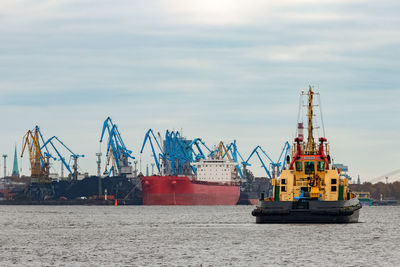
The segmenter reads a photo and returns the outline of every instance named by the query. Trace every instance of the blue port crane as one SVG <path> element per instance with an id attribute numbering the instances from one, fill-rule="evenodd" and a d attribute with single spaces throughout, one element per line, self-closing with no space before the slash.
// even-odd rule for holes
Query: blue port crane
<path id="1" fill-rule="evenodd" d="M 78 158 L 83 157 L 84 157 L 84 155 L 80 155 L 75 153 L 67 146 L 56 136 L 54 136 L 50 138 L 45 142 L 43 144 L 40 148 L 41 150 L 46 149 L 46 152 L 44 152 L 44 155 L 49 157 L 55 160 L 60 160 L 65 167 L 72 176 L 74 180 L 77 180 L 78 174 L 78 169 L 77 162 Z M 68 164 L 65 160 L 66 157 L 62 156 L 62 155 L 59 150 L 56 146 L 57 143 L 67 150 L 70 154 L 69 156 L 69 160 Z M 49 152 L 51 150 L 47 147 L 50 145 L 53 149 L 59 158 L 55 157 Z M 70 166 L 71 162 L 71 158 L 74 162 L 73 168 L 73 172 Z"/>
<path id="2" fill-rule="evenodd" d="M 178 167 L 177 173 L 181 173 L 185 167 L 185 165 L 190 167 L 193 172 L 196 173 L 196 168 L 189 163 L 195 162 L 194 161 L 192 150 L 188 144 L 192 143 L 191 142 L 182 137 L 179 131 L 175 131 L 177 132 L 172 132 L 171 138 L 173 138 L 173 143 L 175 148 L 174 152 L 175 152 L 174 158 L 177 163 L 177 167 Z"/>
<path id="3" fill-rule="evenodd" d="M 243 173 L 240 166 L 241 165 L 245 166 L 244 165 L 245 160 L 243 158 L 238 149 L 236 144 L 236 140 L 235 140 L 227 146 L 227 152 L 229 152 L 233 161 L 236 163 L 236 168 L 241 178 L 243 178 Z M 241 162 L 239 162 L 239 157 L 241 160 Z M 224 155 L 225 157 L 225 154 Z"/>
<path id="4" fill-rule="evenodd" d="M 194 158 L 197 161 L 201 159 L 205 159 L 206 157 L 201 147 L 202 146 L 209 152 L 209 156 L 213 156 L 215 153 L 215 151 L 210 149 L 201 138 L 195 138 L 189 145 L 190 151 L 191 151 Z M 194 145 L 197 151 L 194 150 L 193 145 Z"/>
<path id="5" fill-rule="evenodd" d="M 147 142 L 149 142 L 151 147 L 153 157 L 155 161 L 155 164 L 159 173 L 161 173 L 161 169 L 160 164 L 161 157 L 165 157 L 164 152 L 154 133 L 152 129 L 150 129 L 146 132 L 140 153 L 142 154 L 145 146 Z M 159 151 L 157 156 L 157 154 L 154 147 L 153 142 L 155 142 Z"/>
<path id="6" fill-rule="evenodd" d="M 281 170 L 285 168 L 286 164 L 286 158 L 290 150 L 290 146 L 289 142 L 286 142 L 279 157 L 277 161 L 273 161 L 271 158 L 265 151 L 261 146 L 257 145 L 253 150 L 248 158 L 243 164 L 245 166 L 251 166 L 249 162 L 253 155 L 256 154 L 262 166 L 266 173 L 269 178 L 274 178 L 280 175 Z M 272 167 L 273 171 L 272 176 L 271 174 L 261 155 L 264 155 L 269 161 L 270 166 Z"/>
<path id="7" fill-rule="evenodd" d="M 180 131 L 171 131 L 167 130 L 165 135 L 164 148 L 164 158 L 165 169 L 167 173 L 172 173 L 173 175 L 184 174 L 191 174 L 191 172 L 196 173 L 196 168 L 189 163 L 194 162 L 192 150 L 188 145 L 192 142 L 181 136 Z"/>
<path id="8" fill-rule="evenodd" d="M 149 143 L 155 163 L 159 173 L 163 170 L 163 174 L 172 175 L 196 173 L 196 168 L 190 164 L 202 155 L 204 156 L 204 152 L 195 152 L 193 149 L 193 142 L 182 137 L 179 131 L 172 131 L 166 130 L 164 140 L 159 142 L 156 137 L 156 136 L 151 128 L 146 132 L 140 153 L 142 153 L 147 143 Z M 196 142 L 202 143 L 198 139 Z M 157 148 L 158 152 L 155 152 Z"/>
<path id="9" fill-rule="evenodd" d="M 256 154 L 266 173 L 269 178 L 273 178 L 272 177 L 269 171 L 267 166 L 265 164 L 261 156 L 260 155 L 258 150 L 259 150 L 268 158 L 270 162 L 273 162 L 271 158 L 268 155 L 261 147 L 262 146 L 257 145 L 253 150 L 248 158 L 243 164 L 246 167 L 251 165 L 249 162 L 253 155 Z"/>
<path id="10" fill-rule="evenodd" d="M 116 176 L 117 175 L 124 175 L 132 173 L 132 168 L 130 165 L 129 159 L 134 159 L 136 158 L 132 155 L 132 151 L 127 148 L 118 129 L 117 125 L 113 123 L 110 117 L 107 117 L 103 124 L 100 140 L 101 144 L 106 133 L 108 134 L 107 149 L 106 158 L 107 156 L 107 163 L 105 167 L 105 174 Z M 110 160 L 112 160 L 112 166 L 109 171 L 107 168 L 109 164 L 110 164 Z"/>

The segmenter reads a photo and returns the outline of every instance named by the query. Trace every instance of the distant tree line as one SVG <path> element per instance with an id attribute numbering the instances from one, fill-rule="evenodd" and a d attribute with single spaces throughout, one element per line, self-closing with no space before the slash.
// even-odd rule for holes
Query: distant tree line
<path id="1" fill-rule="evenodd" d="M 387 183 L 380 182 L 373 184 L 372 184 L 368 182 L 361 184 L 351 184 L 350 187 L 352 191 L 359 192 L 370 192 L 371 198 L 374 199 L 380 199 L 382 193 L 383 199 L 395 199 L 400 200 L 400 182 L 396 180 L 396 182 L 385 184 Z"/>

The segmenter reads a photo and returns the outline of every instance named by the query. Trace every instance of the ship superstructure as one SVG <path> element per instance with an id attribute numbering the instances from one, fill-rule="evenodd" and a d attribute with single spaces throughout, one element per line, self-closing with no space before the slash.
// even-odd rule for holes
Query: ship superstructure
<path id="1" fill-rule="evenodd" d="M 203 159 L 191 165 L 196 167 L 198 173 L 192 177 L 197 181 L 207 182 L 222 183 L 238 183 L 239 179 L 236 168 L 236 163 L 232 162 L 227 159 L 217 159 L 211 158 L 207 159 Z"/>
<path id="2" fill-rule="evenodd" d="M 345 200 L 351 198 L 348 185 L 348 179 L 340 176 L 339 170 L 332 166 L 330 156 L 329 145 L 326 138 L 320 137 L 318 145 L 315 141 L 313 134 L 314 129 L 313 122 L 313 118 L 315 115 L 313 111 L 313 99 L 314 93 L 310 87 L 307 94 L 308 98 L 307 108 L 308 130 L 308 139 L 304 141 L 300 130 L 300 135 L 296 138 L 293 147 L 292 159 L 288 170 L 283 170 L 280 177 L 272 180 L 274 191 L 273 197 L 277 200 L 288 201 L 292 201 L 301 196 L 313 199 L 317 199 L 323 201 Z"/>
<path id="3" fill-rule="evenodd" d="M 234 162 L 230 156 L 223 142 L 221 141 L 218 146 L 218 149 L 207 158 L 205 159 L 201 159 L 194 163 L 192 163 L 196 170 L 196 175 L 192 175 L 192 179 L 196 181 L 206 182 L 227 184 L 238 185 L 240 182 L 240 178 L 236 167 L 237 163 Z"/>
<path id="4" fill-rule="evenodd" d="M 269 198 L 261 200 L 259 206 L 253 211 L 253 215 L 257 217 L 257 222 L 354 222 L 358 220 L 358 209 L 361 207 L 357 198 L 349 189 L 349 182 L 346 176 L 340 174 L 340 171 L 332 165 L 330 155 L 329 146 L 325 137 L 319 137 L 319 143 L 315 143 L 314 134 L 313 118 L 315 115 L 313 109 L 314 106 L 313 101 L 314 93 L 311 87 L 307 93 L 307 107 L 308 135 L 307 140 L 304 140 L 302 129 L 304 124 L 298 124 L 298 135 L 295 139 L 292 154 L 289 167 L 282 171 L 280 177 L 272 179 L 273 191 L 273 196 Z"/>

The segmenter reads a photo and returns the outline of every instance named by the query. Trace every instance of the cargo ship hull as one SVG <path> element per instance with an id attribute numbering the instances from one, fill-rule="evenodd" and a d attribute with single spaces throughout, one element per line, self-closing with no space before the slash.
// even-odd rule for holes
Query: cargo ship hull
<path id="1" fill-rule="evenodd" d="M 240 193 L 240 186 L 233 184 L 223 184 L 191 181 L 187 176 L 149 176 L 142 178 L 142 183 L 143 205 L 236 205 L 239 199 Z"/>
<path id="2" fill-rule="evenodd" d="M 262 193 L 254 192 L 246 192 L 242 191 L 240 194 L 240 196 L 239 200 L 238 205 L 257 205 L 259 201 L 260 195 Z"/>
<path id="3" fill-rule="evenodd" d="M 239 205 L 257 205 L 262 194 L 265 196 L 271 195 L 270 191 L 272 191 L 271 180 L 267 178 L 261 177 L 255 177 L 251 182 L 247 182 L 243 184 L 242 185 L 240 197 L 238 204 Z"/>
<path id="4" fill-rule="evenodd" d="M 263 201 L 265 200 L 260 201 L 260 205 L 251 214 L 256 217 L 256 223 L 354 223 L 358 222 L 359 214 L 359 209 L 361 208 L 361 204 L 357 198 L 353 198 L 353 199 L 341 201 L 320 201 L 316 200 L 304 201 Z"/>

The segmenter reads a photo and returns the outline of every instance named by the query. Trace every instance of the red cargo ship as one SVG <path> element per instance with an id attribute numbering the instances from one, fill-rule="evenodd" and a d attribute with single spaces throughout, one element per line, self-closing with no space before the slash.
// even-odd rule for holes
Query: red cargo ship
<path id="1" fill-rule="evenodd" d="M 211 159 L 201 160 L 193 164 L 197 170 L 197 174 L 192 176 L 148 176 L 142 178 L 143 205 L 236 205 L 239 199 L 240 193 L 240 187 L 239 178 L 235 167 L 235 163 L 226 159 L 221 159 L 209 158 Z"/>

